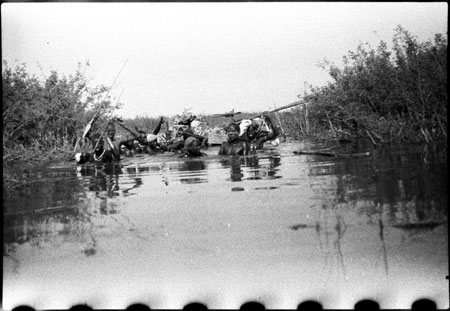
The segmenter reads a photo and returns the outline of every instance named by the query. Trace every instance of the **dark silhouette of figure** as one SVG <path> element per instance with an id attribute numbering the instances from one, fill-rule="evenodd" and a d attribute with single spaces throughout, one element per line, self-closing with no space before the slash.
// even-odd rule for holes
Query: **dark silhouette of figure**
<path id="1" fill-rule="evenodd" d="M 260 119 L 253 120 L 251 124 L 247 127 L 246 131 L 241 135 L 240 140 L 245 141 L 250 145 L 250 152 L 254 152 L 263 148 L 264 144 L 266 141 L 275 139 L 279 134 L 277 129 L 274 125 L 271 119 L 267 116 L 263 115 Z"/>
<path id="2" fill-rule="evenodd" d="M 232 123 L 226 128 L 227 134 L 227 141 L 223 142 L 219 150 L 219 155 L 247 155 L 249 152 L 249 144 L 245 141 L 239 139 L 239 135 L 240 127 L 236 123 Z"/>

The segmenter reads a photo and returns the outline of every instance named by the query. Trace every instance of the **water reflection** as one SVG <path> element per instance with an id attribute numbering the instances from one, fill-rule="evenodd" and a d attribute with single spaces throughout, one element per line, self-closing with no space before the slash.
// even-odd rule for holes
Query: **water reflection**
<path id="1" fill-rule="evenodd" d="M 390 155 L 376 157 L 369 159 L 355 159 L 319 164 L 313 162 L 309 168 L 309 176 L 315 176 L 315 183 L 320 189 L 320 195 L 324 194 L 324 186 L 325 182 L 321 182 L 319 176 L 330 176 L 327 181 L 334 180 L 329 189 L 331 195 L 335 197 L 338 203 L 346 203 L 354 206 L 363 214 L 370 216 L 378 213 L 378 209 L 372 206 L 381 206 L 383 210 L 387 212 L 389 223 L 394 224 L 442 220 L 447 204 L 447 185 L 446 164 L 430 164 L 424 163 L 420 154 L 388 154 Z M 361 207 L 359 203 L 370 201 L 370 208 L 366 204 Z"/>
<path id="2" fill-rule="evenodd" d="M 355 266 L 354 262 L 361 250 L 374 253 L 386 276 L 393 270 L 392 235 L 402 235 L 402 243 L 416 243 L 414 237 L 440 228 L 447 218 L 447 187 L 446 164 L 425 162 L 421 154 L 382 150 L 373 153 L 373 157 L 333 159 L 308 156 L 297 156 L 274 153 L 261 153 L 251 156 L 190 159 L 123 166 L 117 165 L 72 167 L 35 174 L 36 178 L 27 183 L 8 188 L 4 201 L 4 255 L 14 259 L 17 271 L 20 261 L 15 256 L 17 249 L 24 245 L 42 249 L 61 250 L 63 245 L 72 245 L 66 254 L 81 253 L 85 256 L 95 256 L 99 253 L 100 235 L 121 239 L 125 237 L 142 238 L 136 225 L 127 216 L 126 210 L 134 209 L 135 223 L 142 214 L 139 204 L 146 204 L 151 191 L 154 199 L 162 188 L 169 201 L 180 192 L 168 191 L 171 187 L 188 188 L 192 183 L 205 189 L 204 197 L 212 200 L 222 195 L 228 200 L 226 205 L 232 207 L 243 203 L 235 200 L 243 196 L 223 194 L 230 189 L 222 185 L 232 185 L 231 191 L 259 190 L 256 194 L 262 205 L 267 202 L 273 202 L 282 217 L 291 208 L 298 208 L 299 219 L 280 225 L 290 233 L 308 231 L 310 239 L 321 251 L 323 269 L 330 274 L 334 271 L 343 279 L 347 281 Z M 283 195 L 294 196 L 295 207 L 284 205 Z M 215 205 L 211 204 L 210 209 L 206 212 L 215 217 Z M 370 239 L 372 249 L 366 251 L 364 242 Z M 226 214 L 227 210 L 220 205 L 221 213 Z M 310 215 L 307 222 L 303 216 L 306 212 Z M 151 230 L 141 224 L 141 230 Z M 236 214 L 237 223 L 241 215 Z M 146 232 L 148 237 L 154 233 Z M 165 212 L 170 212 L 170 205 Z"/>
<path id="3" fill-rule="evenodd" d="M 77 167 L 80 177 L 81 184 L 83 185 L 84 192 L 79 203 L 80 208 L 80 212 L 84 217 L 84 226 L 88 225 L 90 229 L 96 233 L 109 234 L 113 232 L 120 237 L 123 233 L 128 231 L 135 231 L 135 224 L 126 216 L 122 212 L 122 202 L 120 198 L 132 195 L 131 190 L 139 188 L 143 185 L 141 174 L 150 171 L 151 167 L 138 165 L 126 167 L 124 175 L 121 164 L 110 164 L 97 166 L 99 165 Z M 94 234 L 91 234 L 92 243 L 85 246 L 83 251 L 87 256 L 96 254 L 96 246 Z"/>
<path id="4" fill-rule="evenodd" d="M 322 162 L 316 158 L 309 163 L 310 186 L 314 193 L 316 202 L 312 207 L 318 211 L 315 228 L 317 233 L 320 248 L 324 257 L 324 265 L 330 269 L 330 256 L 334 252 L 344 279 L 348 277 L 345 261 L 346 250 L 342 247 L 348 227 L 347 222 L 352 223 L 352 230 L 360 223 L 362 219 L 367 219 L 366 225 L 377 227 L 379 248 L 372 251 L 379 253 L 382 258 L 385 276 L 389 274 L 389 255 L 386 245 L 386 226 L 403 231 L 402 236 L 402 243 L 410 237 L 418 233 L 431 232 L 437 227 L 446 223 L 447 215 L 447 185 L 446 164 L 432 164 L 424 162 L 421 154 L 387 153 L 380 154 L 370 159 L 347 159 Z M 304 224 L 296 224 L 289 227 L 294 230 L 304 229 L 311 226 Z M 350 238 L 346 243 L 355 243 L 354 238 Z"/>
<path id="5" fill-rule="evenodd" d="M 235 182 L 239 182 L 243 180 L 243 179 L 248 180 L 275 179 L 281 178 L 281 176 L 276 175 L 280 168 L 278 168 L 281 164 L 281 159 L 280 155 L 272 155 L 266 156 L 250 155 L 252 156 L 238 157 L 228 157 L 220 159 L 221 166 L 225 168 L 230 167 L 230 180 Z M 261 161 L 267 162 L 269 163 L 260 164 Z M 243 168 L 243 167 L 245 168 L 245 173 Z"/>
<path id="6" fill-rule="evenodd" d="M 318 219 L 316 220 L 315 229 L 319 243 L 319 246 L 324 259 L 324 269 L 331 273 L 332 266 L 331 261 L 332 255 L 335 251 L 336 258 L 344 278 L 344 279 L 348 279 L 344 257 L 342 250 L 341 242 L 347 230 L 347 225 L 337 209 L 330 209 L 328 205 L 323 205 L 319 212 Z"/>
<path id="7" fill-rule="evenodd" d="M 98 212 L 104 215 L 117 213 L 117 207 L 113 199 L 108 202 L 108 200 L 119 195 L 119 175 L 122 174 L 122 170 L 120 166 L 115 164 L 100 166 L 96 165 L 90 166 L 82 166 L 77 168 L 80 176 L 83 182 L 84 189 L 95 194 L 95 195 L 100 201 L 98 211 L 93 205 L 91 208 L 91 212 L 96 213 Z"/>
<path id="8" fill-rule="evenodd" d="M 230 166 L 230 177 L 231 181 L 238 182 L 242 181 L 243 173 L 241 166 L 244 161 L 245 160 L 239 157 L 228 157 L 220 160 L 221 165 L 226 168 Z"/>
<path id="9" fill-rule="evenodd" d="M 245 179 L 251 180 L 268 179 L 272 179 L 281 178 L 281 176 L 277 176 L 276 174 L 278 170 L 277 168 L 281 163 L 281 157 L 278 155 L 270 155 L 265 157 L 251 156 L 245 157 L 245 165 L 251 169 L 248 170 L 249 176 Z M 263 160 L 265 163 L 268 159 L 269 163 L 260 164 Z"/>
<path id="10" fill-rule="evenodd" d="M 30 243 L 35 246 L 40 246 L 47 243 L 61 232 L 66 232 L 70 226 L 73 219 L 79 216 L 76 205 L 79 199 L 81 188 L 75 178 L 77 174 L 73 171 L 64 171 L 58 170 L 39 171 L 27 173 L 26 181 L 4 190 L 3 202 L 4 240 L 4 253 L 14 249 L 19 245 L 26 243 Z"/>
<path id="11" fill-rule="evenodd" d="M 381 209 L 380 209 L 379 228 L 380 239 L 382 243 L 382 247 L 381 245 L 382 250 L 384 266 L 386 275 L 389 273 L 389 267 L 388 263 L 386 245 L 384 235 L 384 226 L 383 221 L 381 215 Z"/>
<path id="12" fill-rule="evenodd" d="M 181 171 L 179 181 L 185 184 L 190 184 L 205 183 L 209 180 L 206 178 L 207 172 L 206 173 L 207 167 L 205 161 L 197 159 L 189 159 L 179 163 L 178 170 L 180 173 Z M 184 172 L 188 172 L 185 175 Z"/>
<path id="13" fill-rule="evenodd" d="M 31 185 L 25 185 L 33 190 L 29 192 L 19 192 L 24 203 L 29 204 L 28 209 L 18 209 L 14 212 L 14 207 L 20 207 L 21 204 L 16 205 L 17 199 L 13 200 L 5 199 L 4 204 L 8 212 L 4 213 L 4 256 L 11 258 L 15 263 L 14 272 L 17 272 L 21 262 L 14 255 L 20 246 L 28 245 L 34 248 L 55 250 L 67 243 L 76 243 L 86 256 L 92 255 L 95 251 L 96 242 L 92 235 L 92 227 L 88 216 L 85 212 L 85 207 L 79 199 L 84 195 L 81 185 L 74 184 L 73 179 L 63 179 L 47 180 L 43 182 L 31 181 Z M 41 200 L 39 195 L 33 198 L 33 192 L 40 192 L 45 195 L 48 190 L 49 199 L 63 197 L 63 200 Z M 53 191 L 60 191 L 58 195 L 53 195 Z"/>
<path id="14" fill-rule="evenodd" d="M 4 200 L 5 209 L 4 216 L 4 256 L 11 258 L 16 264 L 13 271 L 17 272 L 19 265 L 19 260 L 14 255 L 20 245 L 27 245 L 38 249 L 60 250 L 63 245 L 72 245 L 73 251 L 80 252 L 87 256 L 95 255 L 97 251 L 97 242 L 96 235 L 100 229 L 114 230 L 112 223 L 132 230 L 133 224 L 123 215 L 119 215 L 120 209 L 118 198 L 120 194 L 120 177 L 123 173 L 120 165 L 87 165 L 65 169 L 70 173 L 71 179 L 63 174 L 57 175 L 65 178 L 45 178 L 42 172 L 35 174 L 36 178 L 18 188 L 14 194 L 10 192 Z M 139 173 L 149 169 L 144 167 L 126 168 L 126 173 L 133 182 L 132 186 L 122 190 L 123 196 L 127 196 L 130 190 L 140 187 L 143 183 Z M 53 175 L 51 171 L 46 175 Z"/>
<path id="15" fill-rule="evenodd" d="M 143 172 L 149 172 L 151 168 L 143 166 L 145 167 L 143 167 L 136 165 L 132 167 L 126 167 L 126 172 L 129 178 L 129 180 L 133 180 L 132 185 L 133 186 L 122 189 L 122 193 L 125 197 L 127 196 L 134 195 L 137 193 L 129 192 L 132 190 L 140 187 L 143 183 L 142 179 L 139 175 Z"/>

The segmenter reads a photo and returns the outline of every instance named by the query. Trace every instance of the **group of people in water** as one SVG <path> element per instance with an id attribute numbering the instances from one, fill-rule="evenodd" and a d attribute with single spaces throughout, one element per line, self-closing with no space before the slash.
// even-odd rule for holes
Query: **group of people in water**
<path id="1" fill-rule="evenodd" d="M 249 120 L 243 120 L 239 123 L 230 123 L 226 129 L 227 135 L 227 141 L 223 142 L 219 150 L 219 155 L 247 155 L 263 148 L 265 141 L 272 141 L 275 145 L 279 143 L 276 139 L 279 133 L 277 129 L 267 115 L 260 116 L 262 117 Z"/>
<path id="2" fill-rule="evenodd" d="M 175 130 L 160 135 L 161 126 L 166 122 L 162 116 L 152 134 L 147 134 L 141 130 L 132 131 L 126 127 L 120 119 L 109 120 L 103 134 L 93 134 L 88 131 L 77 143 L 75 147 L 75 161 L 80 164 L 90 162 L 110 162 L 119 161 L 122 153 L 129 156 L 135 153 L 145 153 L 153 155 L 166 152 L 176 152 L 182 157 L 197 157 L 207 155 L 200 150 L 208 146 L 208 138 L 195 133 L 194 126 L 197 117 L 193 116 L 183 120 L 176 120 Z M 218 155 L 247 155 L 263 148 L 265 141 L 271 141 L 274 145 L 278 144 L 278 131 L 267 114 L 264 114 L 260 117 L 233 122 L 224 128 L 228 139 L 221 143 Z M 116 139 L 116 123 L 132 134 L 132 138 Z"/>

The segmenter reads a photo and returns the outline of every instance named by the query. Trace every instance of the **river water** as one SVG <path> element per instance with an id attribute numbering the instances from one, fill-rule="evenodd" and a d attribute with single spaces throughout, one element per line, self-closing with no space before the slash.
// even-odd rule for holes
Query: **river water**
<path id="1" fill-rule="evenodd" d="M 143 303 L 152 308 L 180 308 L 191 302 L 201 302 L 209 308 L 238 308 L 247 301 L 262 302 L 266 308 L 295 309 L 302 301 L 313 300 L 320 302 L 324 308 L 353 308 L 355 303 L 363 299 L 373 299 L 383 308 L 410 308 L 414 301 L 421 298 L 431 299 L 441 308 L 449 308 L 448 275 L 447 164 L 428 161 L 420 151 L 401 149 L 374 149 L 366 146 L 348 147 L 342 151 L 370 152 L 356 157 L 294 154 L 295 151 L 320 148 L 302 141 L 266 147 L 256 155 L 244 157 L 217 156 L 218 147 L 209 148 L 205 157 L 190 159 L 167 154 L 156 156 L 141 155 L 123 159 L 120 165 L 99 166 L 64 163 L 22 173 L 23 179 L 4 187 L 3 309 L 10 309 L 20 305 L 28 305 L 38 309 L 65 309 L 79 303 L 102 309 L 122 309 L 134 303 Z"/>

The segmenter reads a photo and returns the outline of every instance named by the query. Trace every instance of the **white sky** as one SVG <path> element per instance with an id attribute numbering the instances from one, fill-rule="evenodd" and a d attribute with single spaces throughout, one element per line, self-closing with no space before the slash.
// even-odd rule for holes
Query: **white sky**
<path id="1" fill-rule="evenodd" d="M 4 3 L 1 8 L 2 26 L 2 58 L 11 66 L 25 62 L 29 72 L 41 77 L 48 76 L 51 70 L 67 75 L 75 73 L 78 63 L 90 62 L 86 75 L 92 79 L 91 85 L 111 85 L 123 64 L 126 64 L 111 92 L 116 98 L 122 93 L 121 101 L 125 106 L 117 113 L 126 118 L 133 118 L 137 115 L 155 117 L 159 115 L 172 116 L 190 108 L 193 113 L 221 113 L 234 109 L 238 111 L 262 111 L 288 104 L 298 99 L 297 95 L 303 94 L 304 84 L 323 85 L 329 76 L 316 65 L 325 58 L 340 66 L 344 55 L 355 50 L 360 42 L 368 42 L 375 48 L 381 40 L 391 44 L 395 27 L 400 24 L 421 41 L 432 39 L 435 33 L 447 33 L 448 6 L 445 2 L 401 3 L 303 2 L 179 3 Z"/>

